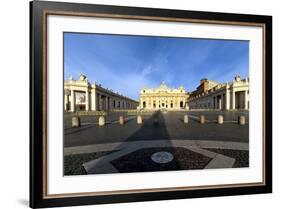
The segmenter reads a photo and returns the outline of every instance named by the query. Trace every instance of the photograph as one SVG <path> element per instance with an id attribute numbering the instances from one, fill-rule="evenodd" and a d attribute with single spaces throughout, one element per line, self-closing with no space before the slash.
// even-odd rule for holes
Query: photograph
<path id="1" fill-rule="evenodd" d="M 33 1 L 30 5 L 30 152 L 30 208 L 150 201 L 268 193 L 272 193 L 272 17 L 266 15 L 184 10 L 77 3 Z"/>
<path id="2" fill-rule="evenodd" d="M 173 172 L 182 170 L 217 169 L 238 169 L 249 168 L 249 124 L 250 100 L 249 47 L 249 40 L 215 39 L 181 37 L 90 33 L 84 33 L 65 31 L 63 35 L 63 110 L 63 176 L 108 174 L 117 173 L 151 172 Z"/>

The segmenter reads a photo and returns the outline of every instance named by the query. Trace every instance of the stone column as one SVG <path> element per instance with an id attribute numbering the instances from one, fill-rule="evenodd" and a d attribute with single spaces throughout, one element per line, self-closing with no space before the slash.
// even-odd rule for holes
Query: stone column
<path id="1" fill-rule="evenodd" d="M 84 97 L 86 97 L 85 100 L 86 103 L 85 108 L 86 111 L 89 111 L 89 105 L 90 107 L 89 102 L 89 93 L 88 88 L 85 93 L 86 96 Z"/>
<path id="2" fill-rule="evenodd" d="M 99 111 L 100 111 L 100 93 L 96 93 L 96 110 Z"/>
<path id="3" fill-rule="evenodd" d="M 225 94 L 222 93 L 221 96 L 221 110 L 224 110 L 225 108 Z"/>
<path id="4" fill-rule="evenodd" d="M 232 108 L 234 111 L 235 107 L 235 91 L 233 89 L 232 94 Z"/>
<path id="5" fill-rule="evenodd" d="M 91 91 L 91 109 L 92 111 L 96 111 L 97 110 L 96 105 L 96 91 L 97 90 L 93 89 Z"/>
<path id="6" fill-rule="evenodd" d="M 108 100 L 108 110 L 109 112 L 112 108 L 111 107 L 111 97 L 109 95 Z"/>
<path id="7" fill-rule="evenodd" d="M 215 108 L 216 109 L 218 109 L 218 98 L 216 94 L 214 101 L 216 102 L 214 102 Z"/>
<path id="8" fill-rule="evenodd" d="M 71 90 L 71 112 L 74 112 L 75 110 L 75 94 L 74 90 Z"/>
<path id="9" fill-rule="evenodd" d="M 102 96 L 103 95 L 99 94 L 99 109 L 100 111 L 103 110 L 103 105 Z"/>
<path id="10" fill-rule="evenodd" d="M 249 92 L 245 91 L 244 104 L 244 108 L 246 111 L 249 107 L 248 106 L 248 93 Z"/>
<path id="11" fill-rule="evenodd" d="M 218 107 L 220 111 L 222 108 L 222 95 L 218 95 L 220 96 L 217 96 L 218 100 L 218 106 L 220 107 Z"/>
<path id="12" fill-rule="evenodd" d="M 107 96 L 104 97 L 105 103 L 106 104 L 103 103 L 104 110 L 107 111 Z"/>
<path id="13" fill-rule="evenodd" d="M 230 93 L 228 88 L 226 88 L 225 99 L 225 106 L 226 110 L 229 110 L 230 108 Z"/>
<path id="14" fill-rule="evenodd" d="M 113 108 L 111 109 L 116 109 L 117 107 L 117 103 L 116 98 L 113 98 Z"/>
<path id="15" fill-rule="evenodd" d="M 110 111 L 111 109 L 111 99 L 109 95 L 107 98 L 107 110 Z"/>
<path id="16" fill-rule="evenodd" d="M 65 111 L 69 110 L 67 109 L 69 101 L 69 97 L 66 91 L 64 94 L 64 109 Z"/>

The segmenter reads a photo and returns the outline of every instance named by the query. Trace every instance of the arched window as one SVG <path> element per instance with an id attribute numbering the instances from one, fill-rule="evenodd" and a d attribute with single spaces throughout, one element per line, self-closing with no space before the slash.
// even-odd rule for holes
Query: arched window
<path id="1" fill-rule="evenodd" d="M 143 104 L 143 108 L 146 108 L 146 102 L 144 100 Z"/>
<path id="2" fill-rule="evenodd" d="M 180 107 L 183 108 L 183 101 L 180 102 Z"/>

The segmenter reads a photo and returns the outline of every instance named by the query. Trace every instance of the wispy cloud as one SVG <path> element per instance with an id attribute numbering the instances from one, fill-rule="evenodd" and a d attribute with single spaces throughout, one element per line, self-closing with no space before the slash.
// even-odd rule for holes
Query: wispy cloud
<path id="1" fill-rule="evenodd" d="M 248 42 L 244 41 L 235 41 L 196 39 L 134 36 L 127 36 L 86 34 L 66 33 L 64 47 L 65 51 L 65 61 L 64 65 L 65 69 L 65 79 L 71 75 L 75 76 L 79 73 L 85 73 L 90 81 L 99 83 L 108 88 L 138 100 L 140 88 L 145 87 L 155 87 L 159 85 L 161 81 L 166 81 L 170 86 L 177 87 L 183 84 L 188 91 L 194 90 L 199 83 L 199 80 L 204 77 L 222 82 L 232 80 L 234 75 L 239 74 L 243 76 L 247 76 L 249 59 L 248 54 Z"/>

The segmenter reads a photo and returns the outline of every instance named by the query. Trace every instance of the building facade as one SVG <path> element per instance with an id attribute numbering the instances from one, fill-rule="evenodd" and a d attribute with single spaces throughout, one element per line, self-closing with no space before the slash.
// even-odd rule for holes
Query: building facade
<path id="1" fill-rule="evenodd" d="M 236 76 L 232 82 L 222 84 L 212 81 L 211 82 L 207 79 L 202 79 L 199 87 L 195 91 L 191 93 L 190 97 L 187 102 L 190 109 L 208 109 L 229 110 L 233 110 L 242 109 L 246 110 L 249 109 L 249 78 L 241 79 L 240 76 Z"/>
<path id="2" fill-rule="evenodd" d="M 64 110 L 72 112 L 79 111 L 106 111 L 119 110 L 132 109 L 136 109 L 139 104 L 139 102 L 129 98 L 125 96 L 112 91 L 112 90 L 105 88 L 100 85 L 94 84 L 89 83 L 87 77 L 84 75 L 80 74 L 79 79 L 75 81 L 72 77 L 64 82 Z"/>
<path id="3" fill-rule="evenodd" d="M 214 87 L 218 85 L 219 83 L 205 78 L 200 80 L 200 84 L 196 89 L 195 91 L 191 92 L 191 97 L 195 97 L 201 95 L 203 93 L 207 93 L 208 91 L 209 90 Z"/>
<path id="4" fill-rule="evenodd" d="M 175 110 L 181 110 L 186 109 L 187 100 L 189 95 L 185 90 L 183 86 L 178 87 L 180 88 L 175 89 L 169 88 L 163 81 L 159 87 L 154 89 L 146 88 L 141 89 L 140 94 L 140 108 L 146 110 L 156 110 L 160 109 Z"/>

